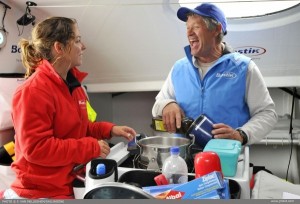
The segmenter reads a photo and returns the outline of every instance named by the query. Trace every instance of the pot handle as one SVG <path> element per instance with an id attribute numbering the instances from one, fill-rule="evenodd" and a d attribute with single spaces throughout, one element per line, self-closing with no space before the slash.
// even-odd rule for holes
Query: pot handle
<path id="1" fill-rule="evenodd" d="M 190 134 L 190 135 L 192 142 L 190 146 L 194 145 L 195 143 L 195 135 L 194 134 Z"/>
<path id="2" fill-rule="evenodd" d="M 138 133 L 140 134 L 137 134 L 135 138 L 136 138 L 136 141 L 140 141 L 139 140 L 149 137 L 147 135 L 143 133 Z"/>
<path id="3" fill-rule="evenodd" d="M 139 133 L 141 134 L 137 134 L 132 140 L 128 142 L 128 147 L 134 146 L 136 145 L 140 146 L 138 144 L 138 141 L 142 139 L 147 138 L 147 135 L 143 133 Z"/>
<path id="4" fill-rule="evenodd" d="M 191 149 L 192 147 L 195 143 L 195 135 L 193 134 L 189 134 L 189 136 L 190 136 L 192 141 L 188 148 L 188 154 L 191 155 Z"/>
<path id="5" fill-rule="evenodd" d="M 128 150 L 130 154 L 131 155 L 141 154 L 141 148 L 139 144 L 138 145 L 138 141 L 142 139 L 147 137 L 146 134 L 142 133 L 139 134 L 138 134 L 129 142 L 128 143 L 127 151 Z"/>

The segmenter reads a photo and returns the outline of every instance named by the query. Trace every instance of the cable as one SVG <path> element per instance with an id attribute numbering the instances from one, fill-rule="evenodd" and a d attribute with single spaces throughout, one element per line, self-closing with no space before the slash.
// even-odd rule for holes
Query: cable
<path id="1" fill-rule="evenodd" d="M 290 154 L 287 170 L 286 175 L 286 181 L 288 181 L 288 176 L 290 164 L 293 151 L 293 136 L 292 132 L 293 128 L 293 115 L 294 109 L 295 97 L 297 93 L 297 90 L 295 86 L 293 89 L 292 109 L 291 110 L 290 125 L 289 132 L 291 140 L 291 144 L 289 145 L 291 145 Z"/>
<path id="2" fill-rule="evenodd" d="M 4 21 L 6 15 L 7 9 L 12 9 L 10 7 L 2 2 L 0 3 L 3 4 L 4 10 L 4 14 L 2 18 L 2 27 L 0 29 L 4 31 L 6 33 L 8 32 L 5 30 Z"/>
<path id="3" fill-rule="evenodd" d="M 22 35 L 24 30 L 24 26 L 25 26 L 31 23 L 34 27 L 35 21 L 35 16 L 32 15 L 31 12 L 30 6 L 37 6 L 37 4 L 33 2 L 29 1 L 27 1 L 26 4 L 27 5 L 25 9 L 25 12 L 23 16 L 17 20 L 17 25 L 18 30 L 19 34 L 18 36 L 21 36 Z M 20 31 L 18 24 L 22 26 L 22 30 Z"/>
<path id="4" fill-rule="evenodd" d="M 20 25 L 17 20 L 17 22 L 18 33 L 19 33 L 18 36 L 21 36 L 23 34 L 25 23 L 25 16 L 27 15 L 31 15 L 30 11 L 31 12 L 32 11 L 28 8 L 30 7 L 28 5 L 25 10 L 25 13 L 21 18 L 22 21 L 20 21 Z M 19 25 L 23 26 L 22 27 L 22 28 L 21 32 L 18 25 Z"/>

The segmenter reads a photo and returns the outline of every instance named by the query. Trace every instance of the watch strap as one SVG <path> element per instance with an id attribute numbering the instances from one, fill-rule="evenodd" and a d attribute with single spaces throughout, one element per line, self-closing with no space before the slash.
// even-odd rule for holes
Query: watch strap
<path id="1" fill-rule="evenodd" d="M 237 130 L 241 136 L 243 140 L 242 145 L 243 145 L 247 144 L 248 140 L 248 136 L 247 135 L 243 130 L 239 129 L 237 129 Z"/>

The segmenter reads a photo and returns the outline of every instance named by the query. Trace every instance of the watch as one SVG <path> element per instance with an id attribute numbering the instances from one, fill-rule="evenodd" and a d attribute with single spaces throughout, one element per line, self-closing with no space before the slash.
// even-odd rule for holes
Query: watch
<path id="1" fill-rule="evenodd" d="M 241 136 L 243 141 L 242 144 L 243 145 L 247 144 L 248 140 L 248 136 L 247 135 L 243 130 L 239 129 L 237 129 L 237 130 Z"/>
<path id="2" fill-rule="evenodd" d="M 4 30 L 0 29 L 0 49 L 4 47 L 7 41 L 6 36 L 6 32 Z"/>

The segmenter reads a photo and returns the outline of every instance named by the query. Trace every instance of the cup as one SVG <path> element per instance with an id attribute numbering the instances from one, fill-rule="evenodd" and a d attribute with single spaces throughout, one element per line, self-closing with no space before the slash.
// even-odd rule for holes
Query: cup
<path id="1" fill-rule="evenodd" d="M 189 138 L 192 134 L 195 138 L 195 143 L 201 147 L 204 148 L 209 141 L 215 137 L 212 134 L 213 126 L 214 122 L 206 116 L 207 115 L 202 114 L 192 123 L 186 133 L 186 134 Z"/>
<path id="2" fill-rule="evenodd" d="M 223 176 L 220 159 L 217 153 L 216 153 L 212 151 L 207 151 L 205 152 L 201 152 L 196 154 L 194 159 L 195 177 L 196 178 L 202 177 L 203 176 L 214 171 L 217 171 L 221 172 L 222 178 Z"/>

